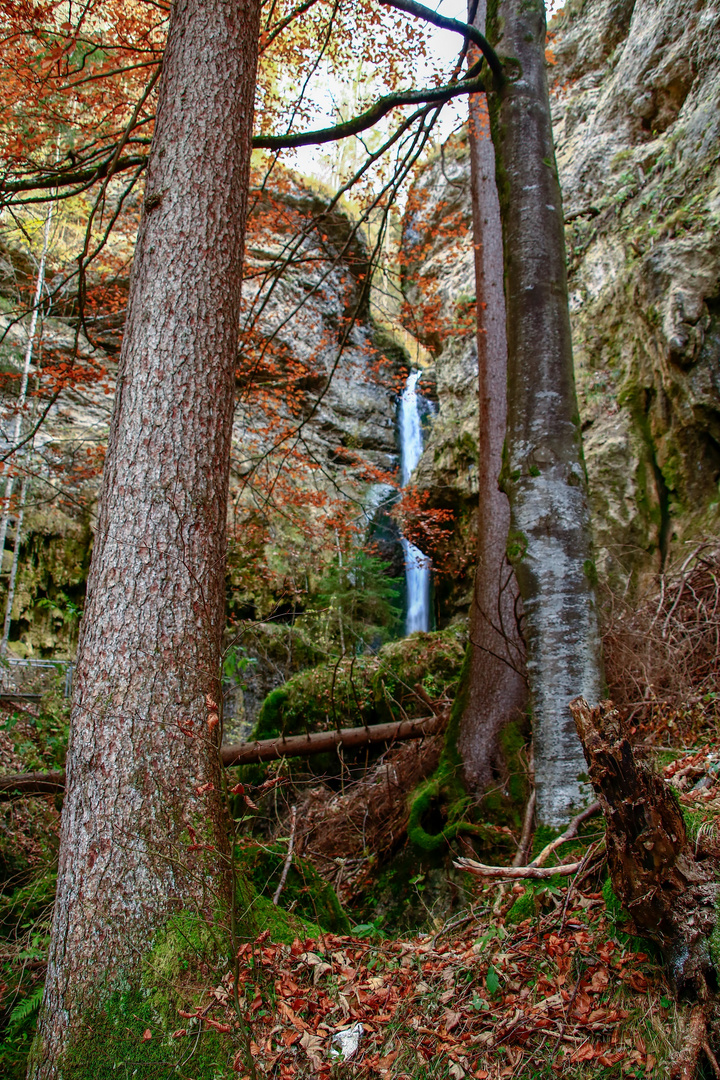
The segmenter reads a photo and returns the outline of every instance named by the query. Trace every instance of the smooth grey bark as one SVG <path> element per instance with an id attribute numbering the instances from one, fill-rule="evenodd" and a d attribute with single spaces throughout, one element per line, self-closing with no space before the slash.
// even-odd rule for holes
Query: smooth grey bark
<path id="1" fill-rule="evenodd" d="M 476 94 L 469 97 L 469 133 L 478 332 L 479 420 L 478 442 L 479 516 L 476 573 L 470 632 L 471 655 L 467 701 L 461 720 L 458 742 L 468 786 L 478 792 L 504 771 L 498 736 L 507 723 L 519 716 L 526 705 L 527 687 L 524 672 L 524 648 L 517 621 L 519 595 L 517 581 L 506 554 L 510 517 L 508 497 L 499 487 L 507 414 L 507 353 L 505 300 L 503 290 L 503 254 L 500 209 L 495 178 L 495 158 L 485 94 Z M 478 31 L 485 32 L 486 1 L 470 2 L 469 15 Z"/>
<path id="2" fill-rule="evenodd" d="M 173 5 L 141 225 L 139 230 L 106 465 L 74 686 L 57 894 L 44 1000 L 28 1075 L 33 1078 L 58 1077 L 84 1010 L 117 986 L 133 986 L 154 933 L 179 909 L 220 920 L 229 894 L 215 709 L 219 696 L 220 637 L 223 625 L 226 507 L 259 18 L 259 0 L 179 0 Z"/>
<path id="3" fill-rule="evenodd" d="M 574 376 L 568 302 L 562 202 L 555 161 L 545 61 L 546 20 L 543 0 L 497 0 L 490 10 L 490 39 L 504 60 L 507 82 L 489 98 L 503 230 L 508 349 L 508 426 L 503 481 L 510 500 L 511 524 L 508 549 L 515 567 L 525 612 L 524 632 L 532 709 L 538 822 L 554 827 L 563 824 L 591 799 L 583 753 L 568 706 L 570 700 L 580 694 L 593 703 L 602 698 L 603 674 L 596 605 L 589 513 Z"/>

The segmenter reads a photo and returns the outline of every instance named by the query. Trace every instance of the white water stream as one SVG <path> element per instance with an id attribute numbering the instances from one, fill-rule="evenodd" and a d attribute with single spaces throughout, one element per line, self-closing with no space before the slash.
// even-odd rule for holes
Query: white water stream
<path id="1" fill-rule="evenodd" d="M 430 589 L 431 561 L 415 546 L 402 536 L 405 564 L 407 610 L 405 628 L 406 635 L 418 631 L 428 631 L 430 627 Z M 401 483 L 406 486 L 423 452 L 422 431 L 417 399 L 416 385 L 421 375 L 421 371 L 412 371 L 409 375 L 400 400 L 398 423 L 401 453 Z"/>

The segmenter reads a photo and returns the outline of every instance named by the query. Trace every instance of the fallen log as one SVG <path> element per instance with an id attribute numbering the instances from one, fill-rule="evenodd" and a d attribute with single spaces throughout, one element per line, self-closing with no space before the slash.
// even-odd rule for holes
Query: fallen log
<path id="1" fill-rule="evenodd" d="M 377 743 L 387 743 L 422 738 L 435 732 L 442 718 L 434 717 L 320 732 L 233 744 L 221 747 L 221 760 L 226 767 L 267 762 L 287 757 L 306 757 L 331 751 L 337 748 L 350 749 Z M 39 794 L 56 794 L 64 791 L 65 779 L 64 770 L 45 773 L 32 773 L 0 776 L 0 800 Z"/>
<path id="2" fill-rule="evenodd" d="M 64 789 L 65 781 L 65 771 L 53 771 L 51 772 L 34 772 L 22 774 L 0 776 L 0 800 L 28 795 L 61 793 Z"/>

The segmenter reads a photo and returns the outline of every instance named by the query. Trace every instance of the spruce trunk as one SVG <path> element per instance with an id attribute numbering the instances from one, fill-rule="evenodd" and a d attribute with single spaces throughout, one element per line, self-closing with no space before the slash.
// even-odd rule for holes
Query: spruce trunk
<path id="1" fill-rule="evenodd" d="M 259 18 L 258 0 L 178 0 L 173 6 L 134 266 L 73 695 L 58 882 L 45 994 L 28 1076 L 36 1079 L 62 1076 L 67 1056 L 82 1036 L 83 1016 L 116 991 L 139 986 L 144 957 L 156 933 L 181 909 L 221 923 L 229 895 L 227 833 L 220 795 L 217 712 L 221 634 L 223 625 L 226 507 Z"/>
<path id="2" fill-rule="evenodd" d="M 469 97 L 469 136 L 478 331 L 479 420 L 478 443 L 479 517 L 476 577 L 471 615 L 469 684 L 458 742 L 469 787 L 479 791 L 504 771 L 498 736 L 504 727 L 523 713 L 527 696 L 524 668 L 524 648 L 518 625 L 519 594 L 515 573 L 506 556 L 510 517 L 509 499 L 499 486 L 507 412 L 507 352 L 505 302 L 503 291 L 503 254 L 500 209 L 495 178 L 495 161 L 485 94 L 476 94 Z M 475 7 L 473 25 L 485 33 L 486 0 L 481 0 Z"/>
<path id="3" fill-rule="evenodd" d="M 602 696 L 603 674 L 597 616 L 587 490 L 575 389 L 568 303 L 562 204 L 554 153 L 545 60 L 546 14 L 542 0 L 499 0 L 491 12 L 491 38 L 502 57 L 507 78 L 501 90 L 491 95 L 491 119 L 503 229 L 508 348 L 508 430 L 502 481 L 510 500 L 511 522 L 508 550 L 514 564 L 524 607 L 524 631 L 533 720 L 538 822 L 553 827 L 563 824 L 591 798 L 582 750 L 567 703 L 579 693 L 594 703 Z"/>

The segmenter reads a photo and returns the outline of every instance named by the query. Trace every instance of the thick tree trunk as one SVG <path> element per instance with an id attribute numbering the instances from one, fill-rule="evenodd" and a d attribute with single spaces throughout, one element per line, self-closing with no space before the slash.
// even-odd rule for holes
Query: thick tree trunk
<path id="1" fill-rule="evenodd" d="M 107 460 L 75 680 L 57 895 L 44 1001 L 29 1073 L 34 1078 L 57 1077 L 84 1010 L 118 987 L 137 985 L 143 956 L 155 934 L 179 908 L 217 918 L 230 891 L 222 852 L 227 843 L 221 804 L 216 708 L 223 613 L 226 505 L 259 16 L 258 0 L 178 0 L 173 6 L 142 219 L 138 238 Z M 190 828 L 202 841 L 191 845 Z"/>
<path id="2" fill-rule="evenodd" d="M 479 413 L 479 524 L 474 598 L 471 614 L 469 687 L 458 742 L 469 787 L 481 790 L 503 770 L 498 738 L 500 731 L 525 708 L 527 694 L 524 672 L 524 647 L 518 627 L 519 592 L 514 572 L 506 554 L 510 517 L 509 501 L 499 485 L 507 416 L 507 352 L 505 302 L 503 291 L 503 257 L 500 209 L 495 178 L 495 158 L 485 95 L 476 94 L 469 97 L 469 130 L 478 333 Z M 486 0 L 470 4 L 469 15 L 478 31 L 485 32 Z"/>
<path id="3" fill-rule="evenodd" d="M 503 230 L 508 346 L 508 430 L 502 481 L 510 499 L 511 523 L 508 550 L 516 571 L 524 606 L 524 630 L 533 719 L 537 820 L 553 827 L 566 822 L 590 798 L 589 786 L 580 779 L 585 771 L 582 749 L 567 705 L 578 693 L 594 702 L 602 696 L 603 680 L 585 474 L 575 390 L 568 305 L 562 203 L 555 162 L 544 54 L 546 27 L 543 0 L 499 0 L 491 10 L 490 36 L 505 63 L 507 81 L 489 100 Z"/>

